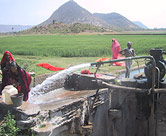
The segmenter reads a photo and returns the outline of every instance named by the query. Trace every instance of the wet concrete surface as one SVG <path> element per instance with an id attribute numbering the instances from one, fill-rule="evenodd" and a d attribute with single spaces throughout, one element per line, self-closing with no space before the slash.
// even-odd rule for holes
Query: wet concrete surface
<path id="1" fill-rule="evenodd" d="M 40 108 L 38 105 L 27 102 L 23 102 L 21 106 L 17 107 L 17 111 L 18 110 L 25 113 L 25 114 L 30 115 L 28 116 L 34 115 L 39 113 L 41 109 Z"/>
<path id="2" fill-rule="evenodd" d="M 42 111 L 43 110 L 47 110 L 56 109 L 66 105 L 68 105 L 77 101 L 80 101 L 82 99 L 87 98 L 87 97 L 95 94 L 96 92 L 96 90 L 91 90 L 75 91 L 67 90 L 61 89 L 63 90 L 56 90 L 49 93 L 43 95 L 43 96 L 36 98 L 36 101 L 38 101 L 38 104 Z"/>
<path id="3" fill-rule="evenodd" d="M 21 112 L 23 112 L 28 115 L 30 115 L 37 114 L 39 111 L 44 110 L 48 110 L 57 109 L 66 105 L 68 105 L 75 102 L 80 101 L 82 99 L 86 98 L 95 94 L 96 92 L 96 90 L 92 90 L 74 91 L 62 89 L 58 90 L 56 90 L 38 97 L 33 99 L 36 100 L 34 101 L 39 103 L 37 104 L 36 104 L 28 102 L 23 101 L 22 105 L 18 107 L 14 107 L 11 105 L 6 105 L 3 101 L 1 95 L 0 98 L 0 104 L 15 108 L 16 109 Z"/>

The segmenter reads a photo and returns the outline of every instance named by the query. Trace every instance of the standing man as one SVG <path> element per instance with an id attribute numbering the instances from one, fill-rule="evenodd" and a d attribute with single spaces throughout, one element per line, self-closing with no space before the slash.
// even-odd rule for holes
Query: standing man
<path id="1" fill-rule="evenodd" d="M 135 56 L 135 52 L 133 48 L 132 47 L 132 42 L 129 41 L 127 44 L 127 48 L 124 49 L 119 52 L 121 54 L 123 54 L 126 58 Z M 129 78 L 130 76 L 130 72 L 132 65 L 132 60 L 126 60 L 125 64 L 126 70 L 125 78 Z"/>

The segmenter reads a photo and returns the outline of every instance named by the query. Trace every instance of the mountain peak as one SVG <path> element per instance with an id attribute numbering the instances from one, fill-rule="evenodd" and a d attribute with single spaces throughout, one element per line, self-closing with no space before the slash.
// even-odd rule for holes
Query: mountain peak
<path id="1" fill-rule="evenodd" d="M 59 10 L 60 8 L 64 8 L 69 6 L 70 8 L 75 7 L 77 6 L 80 7 L 75 1 L 71 0 L 69 0 L 69 1 L 65 3 L 60 7 L 59 6 Z M 71 6 L 72 7 L 70 7 L 70 6 Z"/>
<path id="2" fill-rule="evenodd" d="M 97 26 L 109 26 L 109 24 L 102 20 L 96 17 L 91 13 L 87 10 L 78 5 L 77 3 L 72 0 L 71 0 L 67 2 L 60 7 L 52 14 L 50 18 L 45 21 L 41 24 L 40 24 L 41 26 L 51 24 L 53 24 L 53 22 L 62 22 L 66 24 L 70 24 L 79 23 L 89 24 Z"/>
<path id="3" fill-rule="evenodd" d="M 65 24 L 73 24 L 77 23 L 88 24 L 97 26 L 104 27 L 114 30 L 137 30 L 141 28 L 123 16 L 118 13 L 115 12 L 107 14 L 103 14 L 97 13 L 93 14 L 89 12 L 89 11 L 78 5 L 75 1 L 71 0 L 70 0 L 64 4 L 57 9 L 47 20 L 40 24 L 40 26 L 42 26 L 50 24 L 59 23 L 63 22 Z"/>
<path id="4" fill-rule="evenodd" d="M 118 30 L 136 30 L 140 29 L 140 27 L 136 25 L 125 17 L 119 14 L 120 13 L 113 12 L 111 13 L 106 14 L 98 13 L 94 13 L 94 16 L 98 17 L 102 19 L 108 23 L 111 24 L 113 29 Z"/>

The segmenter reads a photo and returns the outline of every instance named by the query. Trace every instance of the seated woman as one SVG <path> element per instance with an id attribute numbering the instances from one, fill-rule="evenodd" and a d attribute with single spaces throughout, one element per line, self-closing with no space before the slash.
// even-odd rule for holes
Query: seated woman
<path id="1" fill-rule="evenodd" d="M 1 64 L 2 78 L 2 83 L 0 93 L 0 95 L 2 91 L 6 85 L 8 85 L 12 84 L 11 81 L 10 66 L 11 62 L 13 62 L 14 61 L 15 63 L 15 60 L 12 55 L 9 51 L 5 51 L 0 64 Z"/>
<path id="2" fill-rule="evenodd" d="M 11 73 L 13 85 L 17 88 L 19 93 L 23 93 L 24 95 L 24 96 L 23 100 L 26 101 L 28 100 L 28 96 L 30 95 L 28 95 L 30 91 L 30 84 L 32 79 L 30 75 L 30 74 L 20 67 L 19 67 L 17 63 L 13 61 L 10 66 L 11 68 Z"/>

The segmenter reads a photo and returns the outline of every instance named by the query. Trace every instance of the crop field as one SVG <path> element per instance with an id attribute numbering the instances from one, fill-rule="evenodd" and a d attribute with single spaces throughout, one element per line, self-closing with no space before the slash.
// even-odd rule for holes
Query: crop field
<path id="1" fill-rule="evenodd" d="M 116 38 L 119 42 L 121 45 L 121 49 L 126 48 L 126 45 L 128 41 L 132 41 L 133 43 L 133 47 L 135 50 L 137 55 L 144 55 L 148 54 L 150 48 L 162 47 L 164 51 L 165 49 L 166 51 L 166 35 L 37 35 L 23 36 L 19 36 L 15 35 L 17 36 L 4 36 L 0 37 L 0 52 L 2 53 L 7 50 L 9 50 L 12 54 L 17 55 L 39 56 L 48 56 L 69 57 L 97 57 L 110 56 L 111 54 L 110 47 L 112 43 L 111 40 L 112 38 Z"/>
<path id="2" fill-rule="evenodd" d="M 107 57 L 111 58 L 111 54 L 110 47 L 112 43 L 112 38 L 116 38 L 121 45 L 121 49 L 125 48 L 128 41 L 133 41 L 133 48 L 135 49 L 137 56 L 144 55 L 148 54 L 150 48 L 161 47 L 166 51 L 166 35 L 36 35 L 30 36 L 5 36 L 7 37 L 1 36 L 0 39 L 0 57 L 1 59 L 4 51 L 9 50 L 13 55 L 19 65 L 26 70 L 30 72 L 35 72 L 37 75 L 46 73 L 50 73 L 54 72 L 43 68 L 36 66 L 37 64 L 42 63 L 48 63 L 54 66 L 60 67 L 67 68 L 71 65 L 77 65 L 83 63 L 89 63 L 94 62 L 99 58 L 103 57 Z M 122 67 L 110 66 L 105 64 L 100 71 L 100 72 L 104 71 L 109 73 L 111 72 L 115 72 L 121 69 L 125 69 Z M 90 70 L 93 72 L 97 69 L 95 68 Z M 136 66 L 136 62 L 134 65 Z"/>

